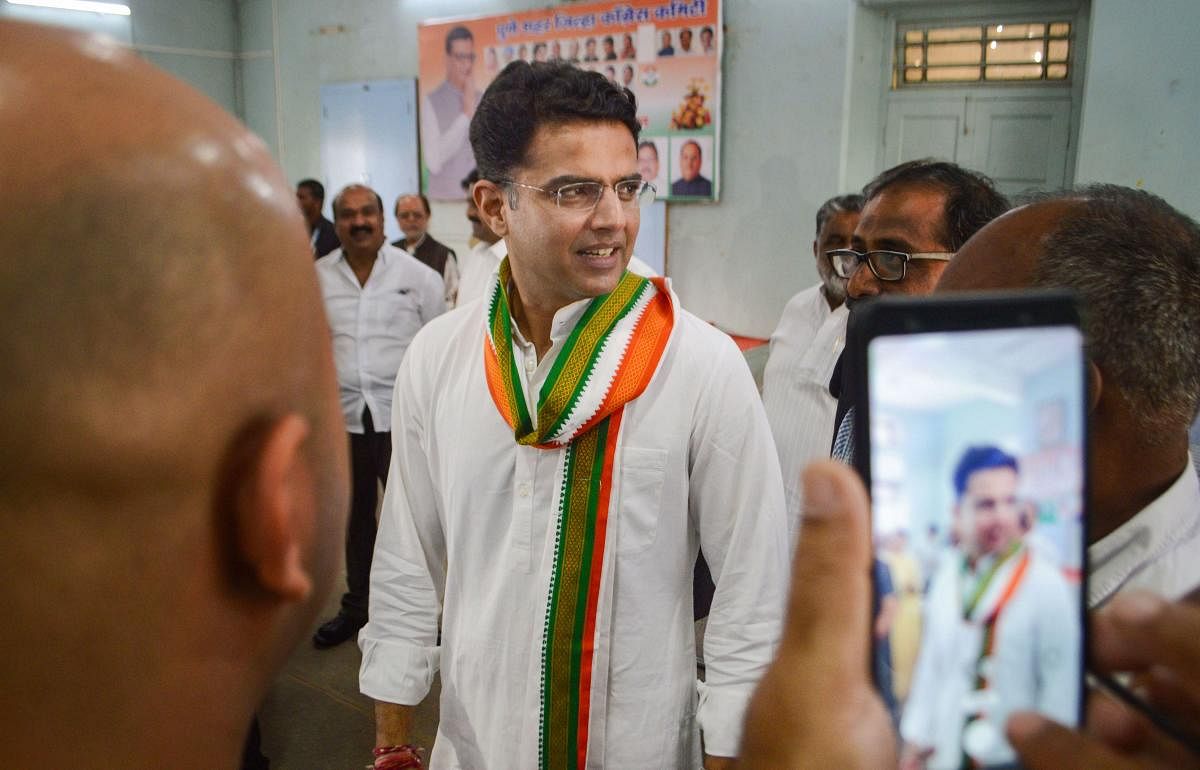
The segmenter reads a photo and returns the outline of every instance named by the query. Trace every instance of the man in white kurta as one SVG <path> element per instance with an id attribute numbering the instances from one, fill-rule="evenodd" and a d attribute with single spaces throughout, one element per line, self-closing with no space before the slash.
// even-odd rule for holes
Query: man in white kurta
<path id="1" fill-rule="evenodd" d="M 537 127 L 526 156 L 510 169 L 481 168 L 474 194 L 484 218 L 509 242 L 509 254 L 484 301 L 467 304 L 426 327 L 411 346 L 397 376 L 392 477 L 383 508 L 372 578 L 371 620 L 362 633 L 361 691 L 377 700 L 377 743 L 406 743 L 405 707 L 422 702 L 437 671 L 441 672 L 440 724 L 429 762 L 433 768 L 538 768 L 548 596 L 559 552 L 557 499 L 565 488 L 562 448 L 518 444 L 488 385 L 494 369 L 484 361 L 496 328 L 488 321 L 500 291 L 512 307 L 510 372 L 530 414 L 537 416 L 539 394 L 576 330 L 586 327 L 591 294 L 624 282 L 637 227 L 637 198 L 645 190 L 636 172 L 636 115 L 631 101 L 601 77 L 563 64 L 513 65 L 485 94 L 480 113 L 490 120 L 494 91 L 511 87 L 523 99 L 546 99 L 548 81 L 571 80 L 569 91 L 614 92 L 586 103 L 618 108 L 615 117 L 574 117 L 569 128 Z M 577 766 L 597 768 L 697 768 L 702 750 L 709 767 L 724 767 L 737 754 L 744 708 L 779 636 L 787 568 L 787 542 L 781 479 L 770 433 L 749 372 L 731 339 L 680 308 L 664 281 L 657 295 L 670 298 L 672 332 L 648 386 L 623 406 L 611 483 L 605 581 L 601 594 L 592 682 L 603 682 L 598 708 L 582 724 L 590 729 Z M 701 546 L 712 568 L 717 590 L 705 640 L 706 683 L 696 682 L 691 570 Z M 558 307 L 540 328 L 531 305 L 541 295 Z M 557 174 L 592 186 L 567 193 L 551 187 Z M 565 287 L 585 297 L 561 303 L 551 292 Z M 559 278 L 538 286 L 541 275 Z"/>
<path id="2" fill-rule="evenodd" d="M 847 195 L 827 200 L 817 212 L 813 253 L 821 282 L 798 293 L 787 303 L 769 344 L 769 355 L 763 374 L 762 398 L 778 452 L 783 475 L 789 523 L 794 530 L 802 508 L 801 472 L 809 463 L 829 456 L 837 404 L 828 389 L 834 367 L 844 346 L 848 310 L 844 304 L 846 281 L 835 274 L 825 251 L 848 247 L 863 204 L 861 196 Z"/>
<path id="3" fill-rule="evenodd" d="M 1010 765 L 1017 757 L 1003 737 L 1009 715 L 1018 710 L 1035 710 L 1063 724 L 1075 724 L 1079 717 L 1079 695 L 1082 681 L 1081 610 L 1078 588 L 1070 586 L 1058 568 L 1022 542 L 1015 459 L 992 446 L 967 449 L 955 475 L 959 495 L 955 516 L 961 543 L 953 558 L 943 558 L 926 597 L 921 643 L 908 702 L 903 707 L 900 728 L 908 767 L 922 766 L 938 770 L 963 767 L 965 761 L 982 767 Z"/>

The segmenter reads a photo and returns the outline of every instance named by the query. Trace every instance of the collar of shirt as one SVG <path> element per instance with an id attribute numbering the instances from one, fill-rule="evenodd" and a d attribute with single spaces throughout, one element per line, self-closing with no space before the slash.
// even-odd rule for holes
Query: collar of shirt
<path id="1" fill-rule="evenodd" d="M 381 265 L 386 268 L 391 262 L 395 255 L 389 251 L 386 244 L 379 249 L 376 255 L 376 263 Z M 339 249 L 337 262 L 345 271 L 349 271 L 349 275 L 354 278 L 354 282 L 357 286 L 357 278 L 354 277 L 353 270 L 346 256 L 344 249 Z M 373 278 L 377 275 L 377 271 L 373 268 L 368 278 L 367 283 L 371 283 Z M 359 288 L 366 288 L 364 285 Z"/>
<path id="2" fill-rule="evenodd" d="M 531 417 L 536 421 L 538 394 L 566 340 L 574 329 L 591 301 L 589 297 L 561 307 L 553 316 L 551 331 L 551 346 L 539 363 L 534 344 L 525 339 L 514 318 L 511 325 L 513 341 L 514 355 L 523 363 L 518 368 Z"/>
<path id="3" fill-rule="evenodd" d="M 403 249 L 410 254 L 414 254 L 417 248 L 419 248 L 425 241 L 429 234 L 426 233 L 421 236 L 421 238 L 414 242 L 410 242 L 405 238 L 403 242 Z"/>
<path id="4" fill-rule="evenodd" d="M 1089 606 L 1096 607 L 1106 601 L 1138 573 L 1196 534 L 1200 527 L 1200 484 L 1190 453 L 1183 473 L 1167 491 L 1128 521 L 1089 547 Z"/>

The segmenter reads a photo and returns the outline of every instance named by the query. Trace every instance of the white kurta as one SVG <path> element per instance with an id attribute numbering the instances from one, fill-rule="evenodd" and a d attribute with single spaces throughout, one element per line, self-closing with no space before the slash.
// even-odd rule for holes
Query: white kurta
<path id="1" fill-rule="evenodd" d="M 1130 520 L 1089 547 L 1089 607 L 1100 606 L 1119 591 L 1134 589 L 1150 590 L 1172 600 L 1179 599 L 1200 585 L 1200 484 L 1190 456 L 1182 474 L 1168 490 Z"/>
<path id="2" fill-rule="evenodd" d="M 783 477 L 789 524 L 795 534 L 803 504 L 801 473 L 810 462 L 830 456 L 837 402 L 829 393 L 828 387 L 835 364 L 844 346 L 848 311 L 844 304 L 832 312 L 818 284 L 795 295 L 786 305 L 778 325 L 771 337 L 769 356 L 764 372 L 762 398 L 778 452 Z"/>
<path id="3" fill-rule="evenodd" d="M 491 276 L 496 270 L 507 253 L 507 244 L 502 238 L 492 245 L 480 240 L 461 260 L 456 306 L 463 306 L 474 300 L 484 296 L 487 291 Z"/>
<path id="4" fill-rule="evenodd" d="M 994 654 L 985 665 L 990 687 L 985 692 L 974 691 L 976 665 L 983 643 L 982 623 L 964 623 L 961 586 L 961 556 L 943 559 L 925 598 L 921 642 L 908 701 L 902 711 L 900 731 L 905 742 L 935 750 L 926 765 L 933 770 L 962 766 L 963 728 L 969 715 L 983 711 L 992 736 L 1002 739 L 1009 715 L 1018 710 L 1035 710 L 1059 722 L 1073 725 L 1079 718 L 1079 695 L 1082 679 L 1079 599 L 1058 569 L 1032 551 L 1027 573 L 996 621 Z M 1021 555 L 1016 554 L 1000 568 L 979 603 L 980 610 L 996 606 Z M 986 765 L 1011 763 L 1017 759 L 1008 744 L 997 741 L 977 756 Z"/>
<path id="5" fill-rule="evenodd" d="M 616 532 L 607 719 L 589 754 L 589 767 L 662 769 L 699 766 L 697 726 L 711 755 L 736 755 L 746 704 L 779 639 L 788 557 L 782 490 L 775 452 L 753 382 L 731 339 L 682 310 L 659 373 L 640 397 L 627 405 L 621 427 L 619 467 L 614 477 Z M 393 431 L 393 460 L 373 563 L 369 622 L 360 635 L 362 692 L 378 700 L 411 705 L 423 700 L 440 665 L 442 678 L 441 721 L 431 760 L 432 768 L 529 768 L 537 766 L 540 656 L 550 566 L 554 563 L 552 513 L 561 451 L 518 446 L 488 393 L 483 366 L 485 302 L 475 302 L 428 325 L 413 343 L 397 377 Z M 533 348 L 514 334 L 514 360 L 531 401 L 586 304 L 577 302 L 555 315 L 550 353 L 538 364 Z M 717 584 L 705 641 L 707 684 L 696 683 L 691 570 L 701 544 Z M 442 614 L 441 646 L 437 640 L 439 608 Z"/>

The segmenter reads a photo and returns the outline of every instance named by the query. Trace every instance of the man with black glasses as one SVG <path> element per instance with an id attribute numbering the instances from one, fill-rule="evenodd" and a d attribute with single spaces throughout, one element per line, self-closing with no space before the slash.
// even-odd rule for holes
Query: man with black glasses
<path id="1" fill-rule="evenodd" d="M 411 716 L 441 667 L 441 721 L 430 759 L 431 767 L 698 767 L 720 768 L 732 766 L 746 704 L 778 637 L 788 561 L 782 482 L 767 422 L 745 363 L 730 339 L 682 309 L 666 280 L 640 277 L 627 270 L 639 225 L 639 205 L 655 193 L 637 171 L 637 109 L 631 92 L 568 64 L 513 62 L 488 88 L 472 123 L 471 137 L 480 176 L 472 191 L 480 216 L 507 244 L 508 254 L 488 287 L 487 299 L 433 321 L 414 340 L 398 373 L 392 425 L 393 462 L 372 572 L 370 621 L 362 633 L 361 691 L 376 699 L 376 768 L 414 767 Z M 696 683 L 691 568 L 702 545 L 717 586 L 705 642 L 706 682 Z"/>
<path id="2" fill-rule="evenodd" d="M 955 252 L 977 231 L 1009 208 L 1008 202 L 988 177 L 949 162 L 926 160 L 907 161 L 882 173 L 864 188 L 865 202 L 848 250 L 833 251 L 830 255 L 835 272 L 847 280 L 847 304 L 851 309 L 848 334 L 853 335 L 855 303 L 884 294 L 929 295 Z M 834 370 L 829 391 L 839 399 L 832 454 L 835 459 L 852 462 L 855 455 L 852 396 L 854 375 L 843 356 Z"/>

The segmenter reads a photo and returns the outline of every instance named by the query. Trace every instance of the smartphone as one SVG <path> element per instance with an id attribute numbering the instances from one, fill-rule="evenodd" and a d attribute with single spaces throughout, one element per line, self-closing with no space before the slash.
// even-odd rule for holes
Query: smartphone
<path id="1" fill-rule="evenodd" d="M 1004 734 L 1009 714 L 1032 709 L 1071 727 L 1080 724 L 1084 688 L 1086 567 L 1087 431 L 1086 361 L 1076 305 L 1069 293 L 1020 293 L 875 300 L 857 309 L 850 342 L 858 371 L 855 422 L 858 464 L 872 497 L 873 570 L 872 665 L 877 685 L 901 735 L 901 767 L 1015 767 L 1018 759 Z"/>

